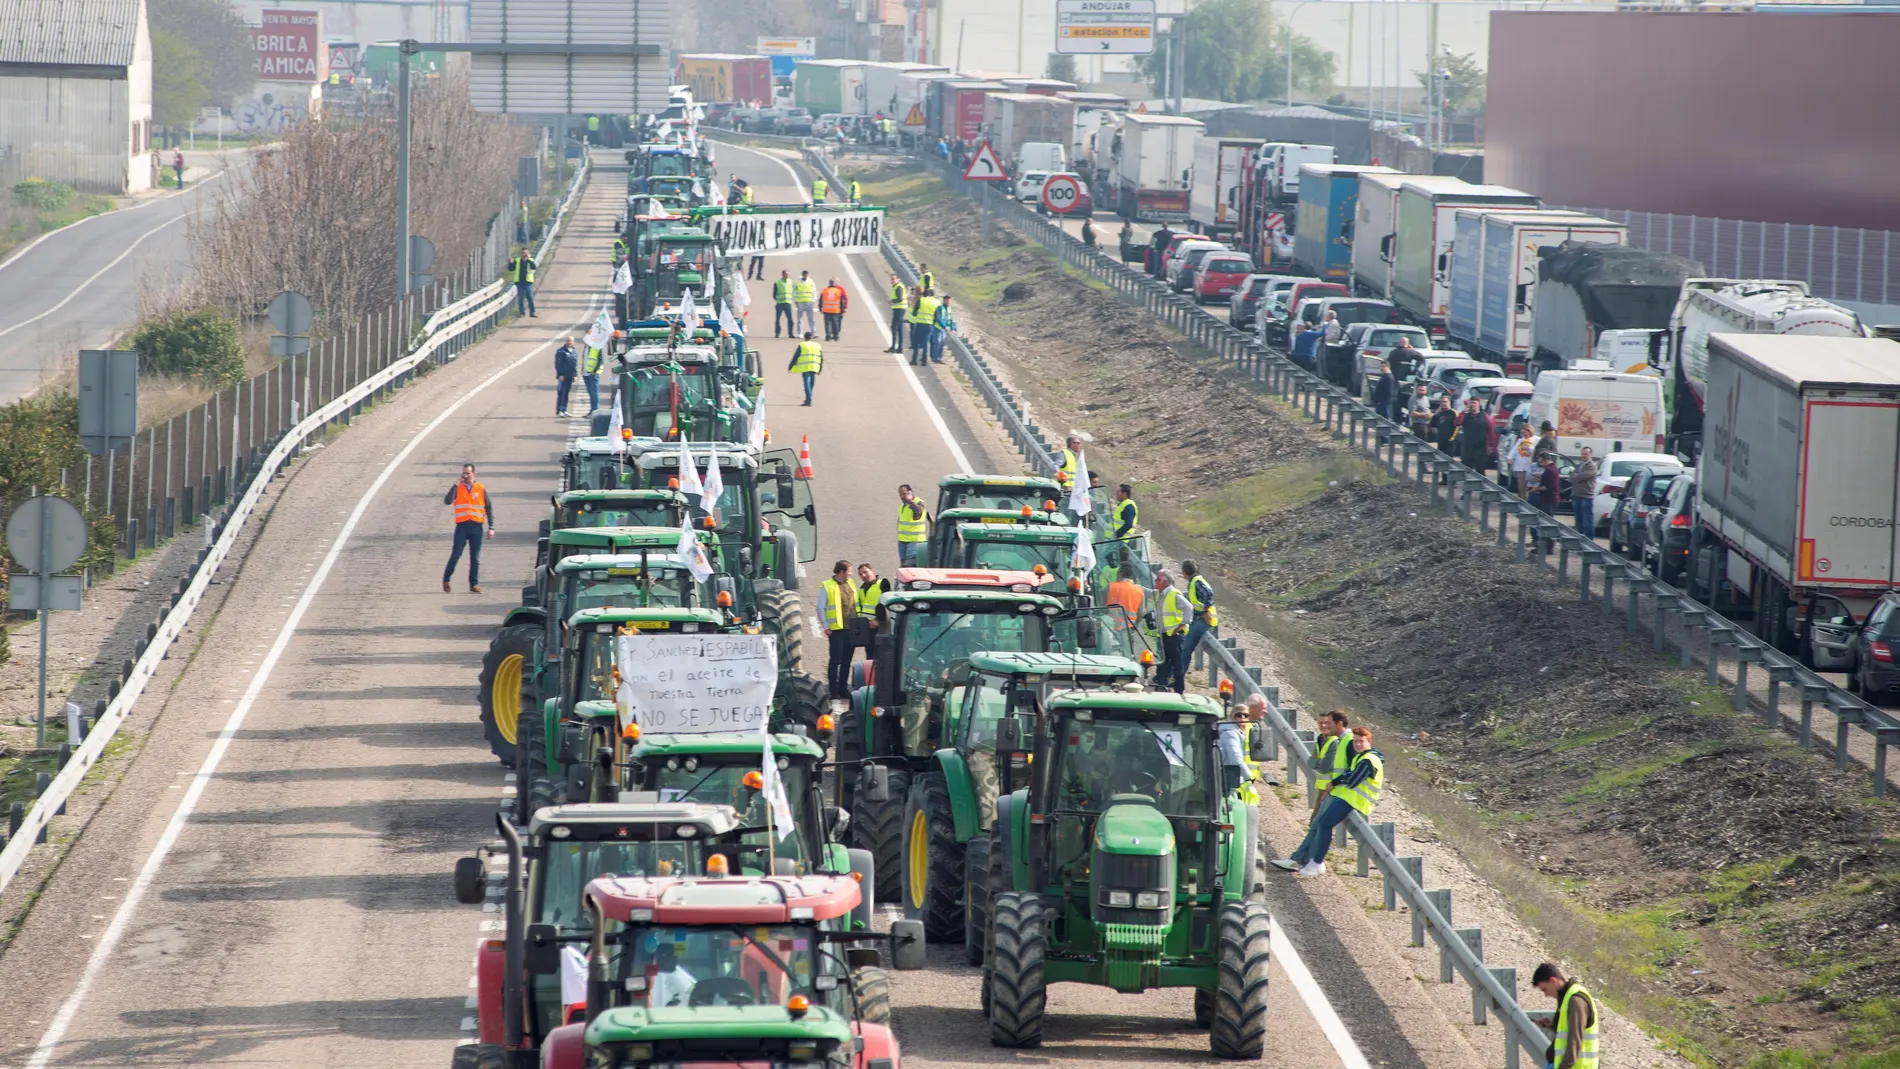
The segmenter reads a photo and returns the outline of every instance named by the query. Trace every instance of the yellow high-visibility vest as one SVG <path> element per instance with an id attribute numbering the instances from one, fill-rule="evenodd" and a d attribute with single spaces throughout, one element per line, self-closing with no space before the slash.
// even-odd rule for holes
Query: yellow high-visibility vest
<path id="1" fill-rule="evenodd" d="M 1384 772 L 1382 758 L 1374 751 L 1369 750 L 1356 756 L 1355 761 L 1371 761 L 1373 769 L 1372 776 L 1356 786 L 1345 786 L 1337 785 L 1333 787 L 1333 797 L 1343 799 L 1363 817 L 1369 818 L 1382 792 Z"/>
<path id="2" fill-rule="evenodd" d="M 1191 605 L 1177 587 L 1169 586 L 1160 592 L 1159 598 L 1160 602 L 1162 631 L 1167 635 L 1185 634 L 1187 627 L 1187 620 Z"/>
<path id="3" fill-rule="evenodd" d="M 1350 734 L 1325 736 L 1321 741 L 1316 755 L 1318 765 L 1314 774 L 1315 788 L 1322 791 L 1330 787 L 1334 779 L 1343 774 L 1347 766 L 1350 749 L 1348 742 Z"/>
<path id="4" fill-rule="evenodd" d="M 796 303 L 814 303 L 816 299 L 817 289 L 814 281 L 808 278 L 802 278 L 795 283 L 794 290 L 794 298 Z"/>
<path id="5" fill-rule="evenodd" d="M 1568 1048 L 1569 1040 L 1568 1016 L 1573 998 L 1579 994 L 1585 995 L 1593 1009 L 1597 1006 L 1594 997 L 1582 985 L 1572 982 L 1565 988 L 1560 997 L 1556 1023 L 1553 1064 L 1561 1064 Z M 1600 1059 L 1599 1048 L 1599 1034 L 1600 1012 L 1593 1012 L 1592 1019 L 1585 1027 L 1575 1062 L 1577 1069 L 1598 1069 Z"/>
<path id="6" fill-rule="evenodd" d="M 821 609 L 825 626 L 828 631 L 839 631 L 844 629 L 846 625 L 847 605 L 854 605 L 856 600 L 855 585 L 848 580 L 841 584 L 835 579 L 826 579 L 821 585 Z"/>
<path id="7" fill-rule="evenodd" d="M 920 543 L 925 541 L 927 536 L 928 514 L 919 503 L 917 507 L 917 515 L 913 518 L 911 504 L 900 501 L 897 525 L 897 541 L 901 543 Z"/>
<path id="8" fill-rule="evenodd" d="M 890 297 L 890 308 L 895 309 L 904 309 L 908 304 L 908 293 L 906 287 L 900 283 L 892 285 Z"/>
<path id="9" fill-rule="evenodd" d="M 1188 597 L 1196 613 L 1205 613 L 1207 626 L 1212 627 L 1218 626 L 1218 616 L 1212 605 L 1213 593 L 1211 586 L 1203 577 L 1196 575 L 1188 584 Z"/>
<path id="10" fill-rule="evenodd" d="M 926 295 L 919 299 L 916 306 L 911 312 L 909 320 L 912 324 L 922 324 L 927 325 L 934 324 L 937 311 L 940 305 L 939 299 Z"/>
<path id="11" fill-rule="evenodd" d="M 822 178 L 815 178 L 812 183 L 812 193 L 814 201 L 825 201 L 828 191 L 828 182 Z"/>
<path id="12" fill-rule="evenodd" d="M 791 373 L 820 372 L 822 365 L 822 349 L 818 342 L 811 340 L 800 341 L 795 353 L 795 360 L 790 369 Z"/>

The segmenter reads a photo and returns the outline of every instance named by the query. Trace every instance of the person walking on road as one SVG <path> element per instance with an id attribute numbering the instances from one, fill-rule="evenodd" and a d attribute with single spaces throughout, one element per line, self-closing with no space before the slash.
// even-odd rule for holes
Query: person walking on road
<path id="1" fill-rule="evenodd" d="M 1373 748 L 1370 729 L 1362 726 L 1352 729 L 1352 751 L 1346 771 L 1332 782 L 1330 795 L 1315 817 L 1303 842 L 1290 859 L 1300 865 L 1294 875 L 1309 878 L 1325 874 L 1324 861 L 1331 847 L 1335 828 L 1355 811 L 1368 821 L 1382 792 L 1384 777 L 1383 755 Z"/>
<path id="2" fill-rule="evenodd" d="M 891 342 L 887 352 L 896 353 L 903 353 L 906 337 L 906 327 L 910 297 L 908 290 L 896 274 L 892 273 L 889 278 L 891 286 L 889 300 Z"/>
<path id="3" fill-rule="evenodd" d="M 922 501 L 913 492 L 910 484 L 903 484 L 897 489 L 900 503 L 897 521 L 896 536 L 900 568 L 916 566 L 927 539 L 930 517 Z"/>
<path id="4" fill-rule="evenodd" d="M 1350 751 L 1349 716 L 1344 710 L 1335 709 L 1320 716 L 1314 750 L 1307 762 L 1312 774 L 1316 792 L 1312 803 L 1314 814 L 1309 820 L 1309 830 L 1318 813 L 1330 797 L 1332 784 L 1346 769 L 1349 762 Z M 1291 857 L 1273 859 L 1271 864 L 1285 871 L 1296 871 L 1301 865 Z"/>
<path id="5" fill-rule="evenodd" d="M 794 320 L 794 307 L 793 303 L 795 284 L 791 278 L 788 270 L 782 270 L 780 279 L 773 281 L 773 297 L 775 310 L 774 327 L 774 338 L 780 338 L 780 323 L 782 319 L 785 335 L 797 338 Z"/>
<path id="6" fill-rule="evenodd" d="M 599 347 L 587 346 L 581 362 L 582 381 L 589 399 L 589 417 L 593 415 L 599 407 L 599 382 L 600 372 L 604 362 L 604 353 Z"/>
<path id="7" fill-rule="evenodd" d="M 824 319 L 825 340 L 839 340 L 844 314 L 848 308 L 848 297 L 843 287 L 839 285 L 837 279 L 831 277 L 819 297 L 820 309 Z"/>
<path id="8" fill-rule="evenodd" d="M 787 371 L 801 375 L 804 393 L 803 406 L 808 407 L 812 405 L 813 390 L 816 378 L 821 371 L 823 362 L 822 347 L 813 338 L 812 332 L 807 331 L 795 350 Z"/>
<path id="9" fill-rule="evenodd" d="M 1192 619 L 1184 642 L 1183 653 L 1184 658 L 1191 659 L 1199 643 L 1206 634 L 1212 631 L 1218 635 L 1218 616 L 1214 604 L 1214 591 L 1209 582 L 1199 574 L 1197 566 L 1190 560 L 1182 560 L 1181 568 L 1187 580 L 1187 596 L 1193 611 Z"/>
<path id="10" fill-rule="evenodd" d="M 1157 674 L 1155 686 L 1159 689 L 1183 693 L 1185 688 L 1186 662 L 1184 650 L 1192 608 L 1188 598 L 1174 585 L 1171 574 L 1164 569 L 1156 572 L 1155 579 L 1156 602 L 1160 615 L 1160 630 L 1163 646 L 1163 660 Z M 1152 618 L 1148 623 L 1153 627 Z"/>
<path id="11" fill-rule="evenodd" d="M 568 400 L 579 369 L 579 360 L 572 336 L 567 336 L 555 353 L 555 372 L 557 379 L 557 417 L 564 417 L 568 415 Z"/>
<path id="12" fill-rule="evenodd" d="M 828 191 L 828 181 L 821 177 L 815 177 L 811 184 L 812 199 L 814 204 L 822 204 L 826 202 Z"/>
<path id="13" fill-rule="evenodd" d="M 850 578 L 851 564 L 839 559 L 834 565 L 832 576 L 821 584 L 821 613 L 829 644 L 828 681 L 829 698 L 849 699 L 848 687 L 853 645 L 852 624 L 857 614 L 857 592 Z"/>
<path id="14" fill-rule="evenodd" d="M 181 190 L 185 188 L 183 176 L 185 168 L 185 162 L 181 151 L 175 151 L 172 164 L 175 174 L 175 181 L 177 188 Z"/>
<path id="15" fill-rule="evenodd" d="M 514 259 L 508 262 L 506 278 L 514 284 L 516 297 L 517 315 L 525 313 L 531 318 L 536 317 L 533 289 L 537 264 L 524 246 L 519 249 Z"/>
<path id="16" fill-rule="evenodd" d="M 817 330 L 816 307 L 818 289 L 808 270 L 803 270 L 793 289 L 793 298 L 796 306 L 797 320 L 796 333 L 808 337 Z"/>
<path id="17" fill-rule="evenodd" d="M 1546 1050 L 1547 1069 L 1598 1069 L 1601 1057 L 1599 1044 L 1600 1022 L 1594 996 L 1580 984 L 1565 977 L 1556 965 L 1547 962 L 1538 964 L 1531 979 L 1536 990 L 1557 1002 L 1555 1015 L 1534 1014 L 1531 1019 L 1553 1029 L 1553 1041 Z"/>
<path id="18" fill-rule="evenodd" d="M 453 573 L 466 547 L 469 555 L 468 583 L 471 592 L 483 593 L 479 583 L 479 561 L 484 537 L 493 538 L 495 531 L 495 514 L 485 487 L 476 480 L 476 467 L 465 463 L 462 467 L 460 479 L 452 485 L 444 496 L 444 504 L 453 506 L 454 536 L 452 551 L 443 573 L 442 588 L 444 592 L 451 592 Z"/>
<path id="19" fill-rule="evenodd" d="M 942 363 L 945 344 L 949 334 L 957 328 L 950 304 L 950 297 L 946 295 L 940 299 L 930 340 L 930 358 L 932 363 Z"/>
<path id="20" fill-rule="evenodd" d="M 1115 504 L 1112 509 L 1110 538 L 1114 540 L 1124 540 L 1132 537 L 1139 520 L 1139 507 L 1133 498 L 1131 484 L 1121 482 L 1116 489 Z"/>
<path id="21" fill-rule="evenodd" d="M 1569 476 L 1571 499 L 1577 529 L 1588 537 L 1595 537 L 1596 521 L 1594 513 L 1594 500 L 1599 469 L 1591 447 L 1586 446 L 1581 449 L 1578 463 Z"/>

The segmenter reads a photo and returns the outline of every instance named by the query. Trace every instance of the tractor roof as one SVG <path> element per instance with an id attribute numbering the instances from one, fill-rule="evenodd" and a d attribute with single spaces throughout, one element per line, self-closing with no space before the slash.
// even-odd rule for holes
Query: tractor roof
<path id="1" fill-rule="evenodd" d="M 728 833 L 742 826 L 737 811 L 730 806 L 695 802 L 667 803 L 581 803 L 544 807 L 535 811 L 529 825 L 530 837 L 539 838 L 550 829 L 563 826 L 571 828 L 567 835 L 555 834 L 555 838 L 589 840 L 606 837 L 622 839 L 637 837 L 636 826 L 650 830 L 653 825 L 668 825 L 664 839 L 705 839 Z M 684 824 L 689 832 L 683 835 L 676 829 Z"/>
<path id="2" fill-rule="evenodd" d="M 643 567 L 650 569 L 679 570 L 687 567 L 686 561 L 671 551 L 677 543 L 678 532 L 674 529 L 672 539 L 663 547 L 667 552 L 642 556 L 630 553 L 569 555 L 555 566 L 556 573 L 564 575 L 582 571 L 607 570 L 610 576 L 636 576 Z"/>
<path id="3" fill-rule="evenodd" d="M 953 508 L 944 510 L 936 519 L 939 524 L 973 522 L 1007 525 L 1033 525 L 1068 526 L 1071 522 L 1067 515 L 1059 511 L 1046 511 L 1030 509 L 1026 506 L 1018 509 Z"/>
<path id="4" fill-rule="evenodd" d="M 975 653 L 969 659 L 970 668 L 979 671 L 1015 675 L 1044 675 L 1061 677 L 1140 678 L 1141 667 L 1127 658 L 1104 655 L 1031 652 L 986 652 Z"/>
<path id="5" fill-rule="evenodd" d="M 1221 704 L 1207 697 L 1192 694 L 1180 695 L 1161 692 L 1134 692 L 1098 691 L 1072 691 L 1049 695 L 1045 707 L 1052 713 L 1084 708 L 1100 711 L 1130 712 L 1142 714 L 1142 718 L 1173 718 L 1184 714 L 1217 719 L 1224 712 Z"/>
<path id="6" fill-rule="evenodd" d="M 599 527 L 569 527 L 552 530 L 548 536 L 551 545 L 568 546 L 602 547 L 610 550 L 666 547 L 670 548 L 678 543 L 680 529 L 648 526 L 603 526 Z"/>
<path id="7" fill-rule="evenodd" d="M 583 898 L 596 904 L 605 918 L 630 923 L 633 910 L 651 911 L 641 917 L 641 923 L 695 925 L 759 925 L 831 920 L 848 914 L 861 902 L 858 881 L 851 876 L 811 875 L 795 876 L 699 878 L 695 877 L 600 877 L 587 884 Z"/>
<path id="8" fill-rule="evenodd" d="M 747 1040 L 801 1040 L 845 1044 L 855 1038 L 849 1021 L 841 1014 L 816 1004 L 800 1017 L 781 1006 L 771 1005 L 738 1006 L 651 1007 L 631 1006 L 607 1009 L 587 1024 L 583 1040 L 589 1049 L 610 1044 L 691 1041 L 693 1051 L 681 1053 L 684 1061 L 728 1060 L 709 1056 L 716 1052 L 702 1050 L 709 1043 L 730 1042 L 731 1049 L 719 1052 L 743 1055 Z"/>
<path id="9" fill-rule="evenodd" d="M 583 629 L 591 625 L 615 625 L 632 622 L 697 623 L 709 630 L 716 630 L 724 625 L 719 613 L 712 609 L 655 607 L 637 608 L 604 606 L 577 611 L 569 620 L 570 628 Z"/>
<path id="10" fill-rule="evenodd" d="M 618 488 L 614 489 L 585 489 L 564 491 L 556 498 L 556 505 L 563 505 L 607 502 L 656 503 L 667 503 L 684 504 L 686 500 L 683 494 L 675 490 L 655 488 Z"/>
<path id="11" fill-rule="evenodd" d="M 695 462 L 702 465 L 709 454 L 718 454 L 722 467 L 738 467 L 755 468 L 759 460 L 748 444 L 726 442 L 689 442 L 687 447 Z M 639 468 L 647 469 L 677 466 L 680 454 L 681 442 L 641 441 L 628 442 L 628 454 Z"/>
<path id="12" fill-rule="evenodd" d="M 971 474 L 952 474 L 940 478 L 939 489 L 958 487 L 969 488 L 1001 487 L 1046 489 L 1052 492 L 1061 492 L 1061 487 L 1055 480 L 1038 477 L 1030 477 Z"/>
<path id="13" fill-rule="evenodd" d="M 967 541 L 1074 545 L 1076 539 L 1075 528 L 1039 525 L 982 523 L 961 522 L 956 527 L 958 537 Z"/>
<path id="14" fill-rule="evenodd" d="M 1055 580 L 1047 574 L 1039 575 L 1029 571 L 925 568 L 905 567 L 898 570 L 897 577 L 897 590 L 904 591 L 949 590 L 954 589 L 998 591 L 1029 593 Z"/>
<path id="15" fill-rule="evenodd" d="M 640 760 L 678 756 L 742 755 L 756 764 L 761 756 L 761 738 L 754 730 L 697 734 L 644 734 L 630 752 L 630 758 Z M 774 754 L 822 758 L 826 751 L 818 742 L 808 737 L 789 733 L 776 733 L 771 736 Z"/>
<path id="16" fill-rule="evenodd" d="M 661 343 L 652 345 L 635 345 L 619 355 L 623 363 L 644 367 L 675 363 L 686 365 L 717 363 L 721 357 L 711 346 L 696 344 L 679 345 L 669 350 L 664 344 L 669 331 L 656 331 L 657 337 L 653 339 Z M 648 340 L 643 337 L 637 337 L 633 340 Z"/>

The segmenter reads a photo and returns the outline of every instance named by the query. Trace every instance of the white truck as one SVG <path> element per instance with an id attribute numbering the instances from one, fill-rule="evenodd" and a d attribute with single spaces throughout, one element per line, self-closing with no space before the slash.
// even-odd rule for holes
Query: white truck
<path id="1" fill-rule="evenodd" d="M 1818 669 L 1846 667 L 1840 636 L 1900 579 L 1895 527 L 1900 515 L 1900 343 L 1878 338 L 1714 333 L 1706 343 L 1707 418 L 1697 477 L 1697 536 L 1690 563 L 1690 592 L 1752 614 L 1758 637 L 1786 652 L 1803 656 Z"/>
<path id="2" fill-rule="evenodd" d="M 1074 103 L 1050 95 L 1015 93 L 993 93 L 984 98 L 985 115 L 984 122 L 990 133 L 992 147 L 1013 166 L 1018 175 L 1028 170 L 1059 171 L 1068 169 L 1066 145 L 1073 131 Z"/>
<path id="3" fill-rule="evenodd" d="M 911 62 L 866 62 L 863 68 L 863 114 L 875 116 L 880 114 L 896 123 L 906 118 L 902 106 L 900 85 L 904 75 L 935 74 L 950 75 L 950 68 Z"/>
<path id="4" fill-rule="evenodd" d="M 1400 186 L 1416 176 L 1399 172 L 1367 172 L 1361 173 L 1352 237 L 1351 270 L 1352 288 L 1356 294 L 1390 300 L 1392 287 L 1393 257 Z"/>
<path id="5" fill-rule="evenodd" d="M 1263 144 L 1260 140 L 1203 136 L 1195 140 L 1189 217 L 1196 229 L 1212 237 L 1223 237 L 1233 232 L 1240 223 L 1240 189 L 1245 158 Z"/>
<path id="6" fill-rule="evenodd" d="M 1329 165 L 1335 162 L 1334 146 L 1271 142 L 1260 144 L 1257 151 L 1259 167 L 1263 169 L 1268 195 L 1271 200 L 1283 204 L 1292 204 L 1298 200 L 1301 168 L 1308 163 Z"/>
<path id="7" fill-rule="evenodd" d="M 1115 159 L 1112 205 L 1121 216 L 1138 221 L 1172 221 L 1188 219 L 1194 143 L 1206 128 L 1202 122 L 1190 118 L 1137 112 L 1123 115 L 1121 152 Z"/>

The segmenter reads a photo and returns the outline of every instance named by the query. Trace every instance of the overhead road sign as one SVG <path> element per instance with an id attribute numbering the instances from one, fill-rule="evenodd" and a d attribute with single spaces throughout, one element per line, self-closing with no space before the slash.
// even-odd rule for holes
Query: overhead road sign
<path id="1" fill-rule="evenodd" d="M 970 159 L 963 176 L 966 180 L 987 181 L 1005 181 L 1009 179 L 1006 169 L 987 140 L 980 143 Z"/>
<path id="2" fill-rule="evenodd" d="M 471 97 L 478 110 L 514 114 L 642 114 L 664 108 L 673 71 L 665 54 L 672 30 L 669 2 L 661 0 L 469 0 L 469 43 L 449 45 L 448 49 L 471 52 Z"/>
<path id="3" fill-rule="evenodd" d="M 1156 0 L 1057 0 L 1056 51 L 1061 54 L 1108 55 L 1150 54 L 1155 50 Z"/>

